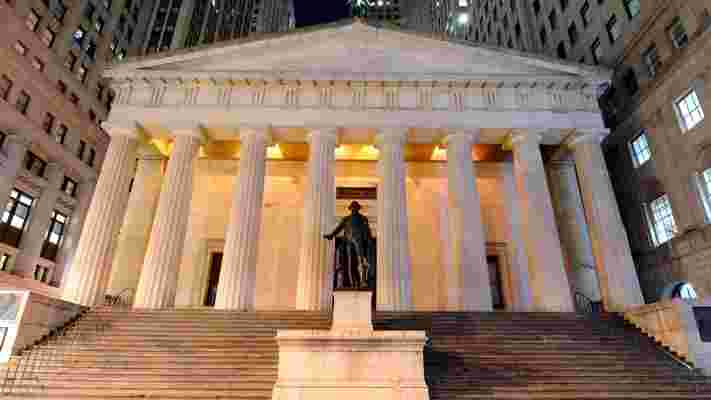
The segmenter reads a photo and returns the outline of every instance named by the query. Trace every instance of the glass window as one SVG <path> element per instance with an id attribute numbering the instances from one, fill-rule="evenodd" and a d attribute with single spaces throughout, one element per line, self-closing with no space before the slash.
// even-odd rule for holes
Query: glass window
<path id="1" fill-rule="evenodd" d="M 656 69 L 659 62 L 658 54 L 656 44 L 653 44 L 644 51 L 642 57 L 645 65 L 651 78 L 656 75 Z"/>
<path id="2" fill-rule="evenodd" d="M 61 124 L 57 129 L 54 136 L 55 140 L 58 144 L 64 144 L 68 130 L 67 126 L 63 124 Z"/>
<path id="3" fill-rule="evenodd" d="M 640 0 L 624 0 L 623 3 L 628 16 L 631 19 L 639 15 L 640 13 L 641 4 Z"/>
<path id="4" fill-rule="evenodd" d="M 699 123 L 704 120 L 704 113 L 699 101 L 696 91 L 692 90 L 677 102 L 677 108 L 682 124 L 683 130 L 688 130 L 694 128 Z"/>
<path id="5" fill-rule="evenodd" d="M 0 98 L 3 100 L 7 101 L 9 97 L 9 94 L 11 90 L 13 85 L 13 81 L 9 79 L 6 75 L 2 75 L 0 78 Z"/>
<path id="6" fill-rule="evenodd" d="M 711 167 L 702 172 L 699 177 L 698 182 L 700 194 L 702 198 L 706 214 L 707 222 L 711 223 Z"/>
<path id="7" fill-rule="evenodd" d="M 697 298 L 697 294 L 695 290 L 691 284 L 687 283 L 681 283 L 675 287 L 672 294 L 672 298 L 680 298 L 684 300 L 694 300 Z"/>
<path id="8" fill-rule="evenodd" d="M 601 40 L 597 37 L 593 43 L 592 42 L 591 48 L 591 52 L 595 64 L 599 64 L 602 56 Z"/>
<path id="9" fill-rule="evenodd" d="M 33 68 L 39 71 L 43 71 L 45 66 L 45 63 L 36 57 L 35 58 L 33 58 L 31 65 L 32 63 Z"/>
<path id="10" fill-rule="evenodd" d="M 581 8 L 580 13 L 584 28 L 588 26 L 590 22 L 590 6 L 588 1 L 586 1 Z"/>
<path id="11" fill-rule="evenodd" d="M 25 91 L 21 91 L 17 98 L 15 105 L 17 110 L 22 114 L 26 114 L 29 107 L 29 105 L 31 101 L 31 97 Z"/>
<path id="12" fill-rule="evenodd" d="M 45 28 L 42 32 L 41 36 L 41 40 L 48 48 L 52 46 L 54 42 L 56 35 L 50 28 Z"/>
<path id="13" fill-rule="evenodd" d="M 651 153 L 646 136 L 646 132 L 642 131 L 630 144 L 630 148 L 632 155 L 632 157 L 635 167 L 639 167 L 651 159 Z"/>
<path id="14" fill-rule="evenodd" d="M 22 42 L 18 41 L 16 41 L 13 47 L 16 52 L 20 55 L 25 55 L 27 51 L 27 48 Z"/>
<path id="15" fill-rule="evenodd" d="M 55 122 L 56 119 L 54 115 L 50 113 L 46 113 L 42 125 L 43 129 L 47 134 L 51 134 L 54 126 Z"/>
<path id="16" fill-rule="evenodd" d="M 25 22 L 28 29 L 32 30 L 30 31 L 34 31 L 37 29 L 40 19 L 40 15 L 34 10 L 30 10 L 30 11 Z"/>
<path id="17" fill-rule="evenodd" d="M 683 48 L 687 46 L 689 41 L 688 35 L 685 27 L 682 20 L 678 15 L 673 20 L 671 25 L 668 29 L 670 35 L 673 43 L 674 47 L 679 48 Z"/>
<path id="18" fill-rule="evenodd" d="M 23 230 L 30 214 L 32 204 L 34 199 L 25 193 L 16 190 L 12 190 L 9 201 L 7 202 L 5 210 L 0 221 L 5 224 L 8 224 L 16 229 Z"/>
<path id="19" fill-rule="evenodd" d="M 63 237 L 67 220 L 66 216 L 56 211 L 53 211 L 52 217 L 46 240 L 50 243 L 55 245 L 59 245 Z"/>
<path id="20" fill-rule="evenodd" d="M 650 203 L 649 206 L 649 216 L 651 223 L 651 233 L 655 245 L 660 245 L 668 241 L 673 238 L 676 232 L 676 226 L 669 199 L 667 194 L 664 194 Z"/>
<path id="21" fill-rule="evenodd" d="M 8 266 L 9 266 L 10 255 L 4 253 L 0 255 L 0 271 L 6 271 Z"/>
<path id="22" fill-rule="evenodd" d="M 608 21 L 606 25 L 607 32 L 611 43 L 613 43 L 620 37 L 621 33 L 619 23 L 617 19 L 616 15 L 613 14 Z"/>
<path id="23" fill-rule="evenodd" d="M 66 194 L 72 197 L 76 196 L 77 182 L 68 177 L 65 177 L 62 185 L 61 190 Z"/>

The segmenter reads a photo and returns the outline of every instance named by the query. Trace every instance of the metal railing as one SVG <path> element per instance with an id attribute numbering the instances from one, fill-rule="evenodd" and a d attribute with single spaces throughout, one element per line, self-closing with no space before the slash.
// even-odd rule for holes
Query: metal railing
<path id="1" fill-rule="evenodd" d="M 51 331 L 41 339 L 21 350 L 19 354 L 12 357 L 6 369 L 1 389 L 2 395 L 34 395 L 46 393 L 47 387 L 47 378 L 51 375 L 51 371 L 67 364 L 81 343 L 99 337 L 111 326 L 111 322 L 100 315 L 95 309 L 85 311 L 68 321 L 63 325 Z M 106 296 L 103 305 L 98 306 L 114 309 L 131 308 L 133 297 L 133 289 L 126 289 L 114 296 Z M 90 320 L 86 317 L 90 315 Z"/>

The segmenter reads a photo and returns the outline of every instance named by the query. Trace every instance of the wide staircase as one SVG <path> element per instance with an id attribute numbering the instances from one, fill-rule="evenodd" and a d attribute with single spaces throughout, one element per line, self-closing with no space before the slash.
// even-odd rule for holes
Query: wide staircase
<path id="1" fill-rule="evenodd" d="M 278 347 L 274 338 L 277 329 L 329 329 L 330 314 L 298 311 L 246 313 L 199 309 L 193 310 L 134 310 L 97 307 L 59 333 L 24 351 L 7 371 L 3 384 L 4 398 L 73 399 L 239 399 L 262 400 L 271 398 L 271 389 L 277 378 Z M 711 381 L 682 365 L 656 346 L 653 341 L 615 315 L 607 314 L 592 318 L 572 314 L 500 313 L 377 313 L 375 323 L 376 330 L 426 330 L 431 340 L 425 350 L 426 377 L 432 399 L 453 400 L 476 399 L 711 399 Z"/>

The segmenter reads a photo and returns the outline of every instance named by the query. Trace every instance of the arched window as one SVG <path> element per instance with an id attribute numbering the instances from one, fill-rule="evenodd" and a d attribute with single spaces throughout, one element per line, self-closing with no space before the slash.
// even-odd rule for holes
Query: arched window
<path id="1" fill-rule="evenodd" d="M 672 298 L 680 298 L 684 300 L 693 300 L 697 298 L 696 292 L 691 284 L 687 283 L 679 283 L 674 289 L 672 293 Z"/>

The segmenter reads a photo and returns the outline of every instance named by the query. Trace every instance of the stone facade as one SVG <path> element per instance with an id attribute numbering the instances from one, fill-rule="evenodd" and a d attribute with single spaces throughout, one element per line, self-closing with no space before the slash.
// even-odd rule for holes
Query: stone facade
<path id="1" fill-rule="evenodd" d="M 4 61 L 0 70 L 0 111 L 2 118 L 0 126 L 0 197 L 8 218 L 0 223 L 0 268 L 46 285 L 59 286 L 73 255 L 110 138 L 98 125 L 108 117 L 112 95 L 101 74 L 104 67 L 111 59 L 124 57 L 133 40 L 139 40 L 141 33 L 140 18 L 152 5 L 152 1 L 133 2 L 113 1 L 109 9 L 99 0 L 73 1 L 71 6 L 59 1 L 28 0 L 2 3 L 0 7 L 0 55 Z M 21 205 L 13 210 L 11 193 L 18 193 L 29 205 L 27 214 Z M 15 282 L 13 287 L 38 288 L 32 281 L 22 284 Z M 50 228 L 58 235 L 48 240 Z"/>

